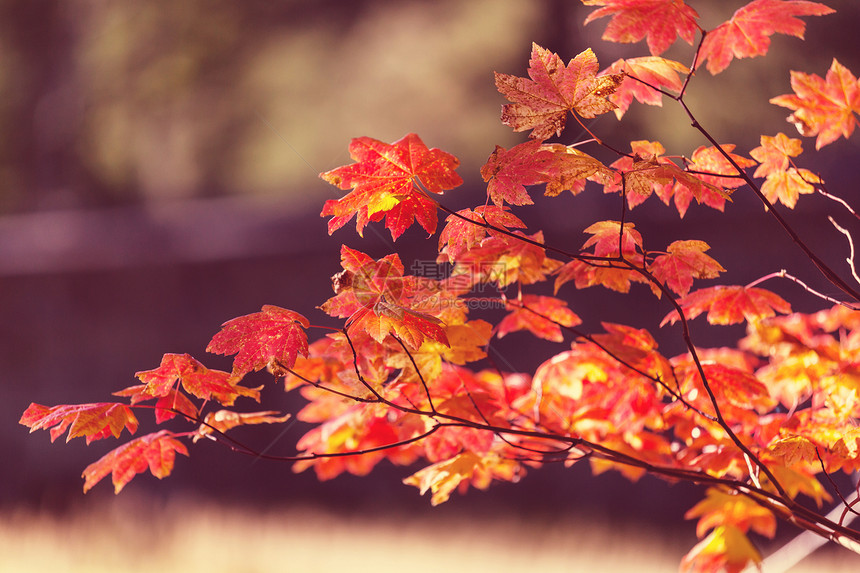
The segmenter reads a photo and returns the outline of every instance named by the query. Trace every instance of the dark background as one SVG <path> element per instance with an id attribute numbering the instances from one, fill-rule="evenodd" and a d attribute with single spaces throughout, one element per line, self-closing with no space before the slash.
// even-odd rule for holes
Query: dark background
<path id="1" fill-rule="evenodd" d="M 204 347 L 223 321 L 272 304 L 297 310 L 319 324 L 327 318 L 314 308 L 328 297 L 341 242 L 378 257 L 393 251 L 389 236 L 370 228 L 360 240 L 348 226 L 329 237 L 319 212 L 323 202 L 338 195 L 315 174 L 348 162 L 348 139 L 363 134 L 390 142 L 413 130 L 428 144 L 458 155 L 466 184 L 443 199 L 452 209 L 476 205 L 485 200 L 478 171 L 496 143 L 508 147 L 524 138 L 498 123 L 499 96 L 493 86 L 492 71 L 525 75 L 531 40 L 559 53 L 565 61 L 591 45 L 604 67 L 618 57 L 644 54 L 644 45 L 620 46 L 599 41 L 606 19 L 581 28 L 587 10 L 575 1 L 342 1 L 243 2 L 157 0 L 140 4 L 113 2 L 0 2 L 0 383 L 4 398 L 0 404 L 0 507 L 26 506 L 59 512 L 85 503 L 79 473 L 116 443 L 50 443 L 45 431 L 29 436 L 16 420 L 31 401 L 48 404 L 106 401 L 111 392 L 134 384 L 133 372 L 156 367 L 165 352 L 188 352 L 212 367 L 229 369 L 229 359 L 205 355 Z M 789 68 L 824 75 L 834 55 L 852 70 L 860 70 L 856 24 L 860 19 L 857 2 L 831 1 L 840 15 L 808 20 L 807 42 L 775 35 L 770 57 L 738 61 L 716 79 L 703 71 L 690 88 L 689 105 L 719 141 L 736 143 L 742 155 L 758 144 L 759 133 L 797 135 L 784 120 L 787 110 L 766 104 L 769 98 L 789 91 Z M 195 445 L 164 484 L 147 475 L 136 478 L 125 490 L 164 499 L 187 495 L 259 505 L 308 501 L 345 512 L 428 511 L 430 501 L 399 481 L 412 471 L 384 466 L 367 478 L 344 476 L 321 485 L 310 473 L 294 475 L 287 464 L 255 461 L 208 442 Z M 612 473 L 590 479 L 587 466 L 533 470 L 521 484 L 496 484 L 487 492 L 457 496 L 433 512 L 502 512 L 529 517 L 582 513 L 680 526 L 692 544 L 694 531 L 680 518 L 701 494 L 696 488 L 644 479 L 634 486 Z M 702 238 L 713 246 L 711 254 L 728 269 L 724 282 L 740 285 L 781 268 L 836 296 L 749 194 L 740 189 L 723 217 L 695 204 L 683 220 L 653 198 L 630 214 L 652 249 L 678 239 Z M 553 244 L 578 248 L 591 221 L 618 217 L 618 201 L 592 189 L 575 198 L 568 194 L 521 212 L 532 231 L 542 228 Z M 611 113 L 590 126 L 620 148 L 632 139 L 659 139 L 671 154 L 689 154 L 704 142 L 674 106 L 656 109 L 633 104 L 623 134 Z M 627 297 L 597 290 L 564 292 L 589 331 L 598 331 L 601 319 L 650 328 L 669 310 L 644 288 Z M 825 220 L 829 211 L 845 226 L 851 218 L 820 197 L 805 197 L 788 217 L 815 251 L 842 272 L 848 244 Z M 831 190 L 856 206 L 857 138 L 814 152 L 813 140 L 805 140 L 801 164 L 824 175 Z M 496 345 L 515 367 L 527 370 L 563 348 L 532 343 L 527 336 L 511 335 Z M 299 423 L 280 436 L 280 428 L 236 434 L 274 453 L 290 454 L 303 428 Z M 416 227 L 396 244 L 408 268 L 413 259 L 434 259 L 435 243 Z M 712 28 L 744 2 L 690 2 Z M 695 325 L 702 346 L 732 342 L 743 330 Z M 263 407 L 295 412 L 302 401 L 271 385 L 264 395 Z M 821 303 L 790 284 L 768 283 L 801 310 L 819 309 Z M 674 333 L 664 328 L 659 340 L 668 355 L 683 351 Z M 86 499 L 111 499 L 111 485 L 102 482 Z M 692 54 L 686 45 L 668 55 L 688 63 Z M 580 137 L 570 128 L 563 141 Z"/>

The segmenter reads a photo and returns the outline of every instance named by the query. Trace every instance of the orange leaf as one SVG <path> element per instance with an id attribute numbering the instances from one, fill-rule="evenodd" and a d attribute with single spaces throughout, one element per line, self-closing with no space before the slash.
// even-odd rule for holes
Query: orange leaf
<path id="1" fill-rule="evenodd" d="M 507 230 L 511 228 L 525 228 L 525 224 L 506 207 L 500 207 L 493 205 L 479 206 L 475 210 L 466 209 L 458 211 L 456 215 L 449 215 L 446 220 L 446 225 L 440 234 L 439 241 L 439 248 L 449 262 L 455 262 L 461 254 L 478 245 L 489 234 L 497 233 L 481 225 L 485 222 L 496 227 Z"/>
<path id="2" fill-rule="evenodd" d="M 488 195 L 496 205 L 501 206 L 506 202 L 515 205 L 527 205 L 533 203 L 524 186 L 546 182 L 555 169 L 555 163 L 553 154 L 541 148 L 541 141 L 531 140 L 505 150 L 502 146 L 497 146 L 485 165 L 480 169 L 483 180 L 488 183 Z"/>
<path id="3" fill-rule="evenodd" d="M 504 459 L 491 455 L 480 456 L 470 451 L 466 451 L 457 455 L 450 459 L 428 466 L 403 480 L 404 484 L 417 486 L 423 496 L 428 490 L 432 492 L 431 504 L 435 506 L 447 501 L 454 490 L 463 483 L 472 485 L 481 489 L 486 489 L 494 478 L 514 481 L 519 475 L 519 465 L 516 461 Z"/>
<path id="4" fill-rule="evenodd" d="M 787 120 L 795 125 L 802 136 L 816 136 L 816 150 L 843 136 L 848 139 L 852 134 L 858 119 L 853 115 L 860 112 L 860 83 L 849 70 L 835 59 L 823 80 L 820 76 L 795 71 L 791 71 L 791 85 L 795 94 L 782 95 L 771 99 L 771 103 L 794 110 Z"/>
<path id="5" fill-rule="evenodd" d="M 636 231 L 633 223 L 624 223 L 622 232 L 622 223 L 615 221 L 600 221 L 587 227 L 584 232 L 593 235 L 583 245 L 584 250 L 594 245 L 594 255 L 600 257 L 615 257 L 621 254 L 628 256 L 637 253 L 637 249 L 642 249 L 642 239 L 640 233 Z"/>
<path id="6" fill-rule="evenodd" d="M 232 405 L 238 396 L 249 396 L 259 401 L 259 388 L 253 389 L 237 385 L 233 376 L 229 373 L 217 370 L 210 370 L 188 354 L 165 354 L 159 368 L 147 371 L 136 372 L 135 376 L 147 385 L 147 392 L 154 396 L 160 397 L 169 395 L 175 384 L 179 381 L 187 392 L 203 400 L 214 398 L 224 405 Z"/>
<path id="7" fill-rule="evenodd" d="M 528 330 L 538 337 L 555 342 L 564 341 L 560 325 L 572 327 L 581 323 L 580 318 L 568 308 L 566 302 L 554 297 L 534 295 L 523 295 L 521 301 L 508 301 L 507 308 L 512 311 L 497 325 L 498 337 L 501 338 L 507 334 L 519 330 Z"/>
<path id="8" fill-rule="evenodd" d="M 357 162 L 320 174 L 321 178 L 341 189 L 353 189 L 350 193 L 338 200 L 328 200 L 320 216 L 333 216 L 328 225 L 329 235 L 356 216 L 359 236 L 369 221 L 377 221 L 386 216 L 386 225 L 395 240 L 416 220 L 430 234 L 435 232 L 437 222 L 436 204 L 417 187 L 418 183 L 429 192 L 440 194 L 461 184 L 462 180 L 454 171 L 460 163 L 456 157 L 438 149 L 428 149 L 417 135 L 409 134 L 391 145 L 368 137 L 354 138 L 349 147 L 351 158 Z"/>
<path id="9" fill-rule="evenodd" d="M 569 190 L 575 195 L 582 191 L 588 178 L 599 181 L 610 181 L 614 173 L 598 160 L 584 153 L 573 147 L 560 144 L 546 144 L 541 147 L 553 153 L 555 170 L 548 179 L 545 192 L 545 196 L 556 196 L 565 190 Z"/>
<path id="10" fill-rule="evenodd" d="M 584 118 L 591 118 L 613 110 L 615 105 L 606 99 L 624 79 L 621 75 L 608 75 L 597 77 L 599 69 L 596 57 L 590 48 L 578 55 L 565 66 L 559 56 L 533 43 L 528 73 L 531 79 L 496 73 L 495 78 L 497 89 L 513 103 L 503 106 L 501 121 L 516 131 L 532 130 L 531 138 L 541 140 L 560 134 L 564 128 L 568 111 L 574 112 Z"/>
<path id="11" fill-rule="evenodd" d="M 116 403 L 97 403 L 73 405 L 60 405 L 52 407 L 31 403 L 18 422 L 30 428 L 31 433 L 36 430 L 50 428 L 51 442 L 68 430 L 67 442 L 76 437 L 85 436 L 87 443 L 112 435 L 118 438 L 125 427 L 132 435 L 138 429 L 138 421 L 128 406 Z"/>
<path id="12" fill-rule="evenodd" d="M 667 287 L 682 296 L 687 295 L 693 283 L 693 278 L 715 278 L 725 270 L 719 263 L 705 253 L 710 247 L 705 242 L 696 240 L 689 240 L 685 241 L 676 241 L 669 245 L 667 254 L 657 256 L 653 263 L 649 266 L 649 270 L 658 281 L 665 283 Z M 652 290 L 659 297 L 662 293 L 655 285 L 651 285 Z"/>
<path id="13" fill-rule="evenodd" d="M 583 4 L 590 6 L 605 6 L 591 13 L 585 20 L 586 25 L 592 21 L 607 16 L 613 16 L 601 38 L 605 40 L 622 43 L 635 43 L 647 37 L 647 44 L 652 55 L 658 56 L 667 49 L 679 36 L 689 44 L 693 43 L 696 31 L 700 29 L 696 21 L 699 17 L 695 10 L 685 4 L 683 0 L 583 0 Z"/>
<path id="14" fill-rule="evenodd" d="M 775 137 L 761 136 L 761 146 L 750 151 L 750 155 L 760 163 L 754 173 L 754 177 L 767 177 L 760 189 L 766 198 L 773 203 L 780 202 L 790 208 L 794 208 L 800 194 L 809 194 L 814 192 L 814 183 L 821 183 L 820 177 L 805 169 L 798 169 L 792 166 L 790 158 L 798 156 L 802 153 L 801 140 L 794 138 L 790 138 L 779 132 Z"/>
<path id="15" fill-rule="evenodd" d="M 293 311 L 270 305 L 264 305 L 261 312 L 238 317 L 223 324 L 221 329 L 212 339 L 205 350 L 209 352 L 226 355 L 236 354 L 233 364 L 233 375 L 240 377 L 252 371 L 257 371 L 265 367 L 276 372 L 291 368 L 294 364 L 298 353 L 307 356 L 308 351 L 307 336 L 304 329 L 309 327 L 309 322 L 304 316 Z"/>
<path id="16" fill-rule="evenodd" d="M 195 443 L 200 439 L 216 431 L 221 432 L 225 432 L 240 425 L 267 424 L 286 422 L 291 416 L 287 414 L 283 416 L 277 416 L 278 412 L 272 411 L 266 411 L 243 413 L 227 410 L 221 410 L 208 413 L 204 420 L 192 438 Z"/>
<path id="17" fill-rule="evenodd" d="M 617 60 L 610 67 L 603 71 L 600 75 L 624 73 L 626 77 L 619 87 L 608 99 L 617 106 L 614 113 L 620 121 L 634 99 L 642 103 L 661 107 L 663 94 L 655 88 L 660 88 L 680 92 L 684 84 L 678 73 L 685 74 L 690 72 L 686 66 L 678 62 L 657 56 L 642 57 Z"/>
<path id="18" fill-rule="evenodd" d="M 781 459 L 786 466 L 792 466 L 801 461 L 806 462 L 813 463 L 817 462 L 816 446 L 808 439 L 802 436 L 792 436 L 780 439 L 772 443 L 769 448 L 774 455 Z"/>
<path id="19" fill-rule="evenodd" d="M 677 300 L 689 321 L 707 310 L 707 319 L 710 324 L 727 325 L 756 320 L 773 316 L 777 313 L 791 313 L 790 304 L 774 293 L 757 287 L 725 286 L 720 285 L 695 291 Z M 661 327 L 667 323 L 674 324 L 679 318 L 677 311 L 672 311 L 661 321 Z"/>
<path id="20" fill-rule="evenodd" d="M 709 488 L 705 499 L 686 512 L 685 519 L 691 519 L 695 517 L 701 517 L 697 525 L 697 536 L 701 538 L 710 529 L 723 525 L 730 525 L 736 527 L 744 533 L 751 529 L 765 536 L 772 538 L 776 530 L 776 519 L 772 512 L 766 509 L 748 497 L 743 495 L 726 493 L 716 488 Z"/>
<path id="21" fill-rule="evenodd" d="M 426 337 L 448 345 L 441 320 L 424 311 L 422 303 L 427 301 L 429 293 L 421 290 L 421 282 L 412 277 L 405 277 L 402 263 L 397 255 L 390 255 L 375 261 L 365 253 L 351 249 L 343 245 L 341 249 L 341 265 L 345 270 L 334 277 L 335 296 L 326 301 L 320 308 L 331 316 L 348 319 L 346 324 L 351 336 L 356 330 L 366 333 L 378 342 L 382 342 L 389 333 L 395 335 L 416 350 Z"/>
<path id="22" fill-rule="evenodd" d="M 714 75 L 724 70 L 734 58 L 745 58 L 762 56 L 767 53 L 770 43 L 770 36 L 776 33 L 791 35 L 803 39 L 806 24 L 796 16 L 814 16 L 830 14 L 835 11 L 820 3 L 802 0 L 754 0 L 748 4 L 738 9 L 729 20 L 708 33 L 703 42 L 700 52 L 700 63 L 707 61 L 707 69 Z"/>
<path id="23" fill-rule="evenodd" d="M 110 473 L 117 494 L 139 473 L 144 472 L 148 468 L 155 477 L 161 479 L 169 475 L 172 471 L 176 452 L 189 456 L 185 445 L 178 441 L 171 432 L 163 430 L 156 433 L 148 434 L 135 439 L 113 450 L 86 468 L 81 476 L 85 478 L 84 492 L 85 493 Z"/>
<path id="24" fill-rule="evenodd" d="M 761 561 L 761 556 L 743 532 L 736 527 L 729 525 L 720 525 L 709 535 L 690 550 L 683 558 L 681 564 L 681 570 L 693 573 L 712 573 L 718 571 L 725 571 L 725 573 L 740 573 L 745 570 L 748 564 L 758 565 Z"/>

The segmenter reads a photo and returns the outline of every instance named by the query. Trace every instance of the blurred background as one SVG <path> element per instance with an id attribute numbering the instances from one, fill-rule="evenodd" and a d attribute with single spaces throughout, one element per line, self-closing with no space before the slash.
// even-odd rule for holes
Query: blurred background
<path id="1" fill-rule="evenodd" d="M 518 485 L 498 484 L 485 493 L 471 491 L 437 508 L 399 481 L 414 470 L 382 466 L 370 476 L 318 483 L 312 474 L 293 475 L 289 465 L 247 459 L 214 444 L 197 444 L 165 483 L 140 475 L 116 498 L 105 482 L 84 497 L 79 473 L 116 443 L 50 445 L 48 433 L 28 434 L 16 421 L 30 402 L 57 404 L 107 400 L 110 393 L 134 383 L 133 372 L 155 368 L 165 352 L 189 352 L 211 367 L 229 369 L 230 359 L 205 355 L 204 347 L 223 321 L 274 304 L 300 311 L 317 324 L 327 320 L 315 307 L 327 298 L 342 242 L 378 257 L 394 251 L 389 234 L 369 228 L 362 240 L 348 226 L 329 237 L 319 212 L 324 201 L 340 195 L 317 174 L 350 162 L 346 145 L 357 135 L 393 141 L 410 132 L 460 158 L 465 185 L 443 198 L 452 209 L 473 206 L 485 200 L 479 170 L 496 144 L 508 147 L 525 139 L 500 123 L 493 71 L 525 76 L 532 41 L 559 53 L 565 61 L 591 46 L 604 67 L 618 58 L 644 55 L 644 45 L 615 45 L 599 40 L 607 20 L 581 27 L 588 10 L 575 0 L 313 0 L 205 0 L 126 2 L 103 0 L 0 0 L 0 385 L 0 453 L 0 570 L 19 557 L 33 571 L 63 562 L 82 570 L 150 570 L 157 561 L 161 570 L 262 571 L 283 565 L 294 571 L 362 570 L 429 569 L 435 561 L 451 569 L 512 570 L 530 566 L 568 572 L 612 565 L 670 571 L 695 540 L 694 527 L 681 518 L 702 492 L 645 478 L 635 486 L 610 473 L 591 479 L 587 466 L 535 470 Z M 810 20 L 806 42 L 775 35 L 769 57 L 741 61 L 714 79 L 704 71 L 692 84 L 687 103 L 716 138 L 748 153 L 762 134 L 794 134 L 783 109 L 766 103 L 769 98 L 789 91 L 789 69 L 824 75 L 833 57 L 860 72 L 859 7 L 850 0 L 830 0 L 838 15 Z M 826 290 L 816 273 L 750 197 L 738 193 L 723 218 L 694 205 L 684 220 L 653 199 L 633 212 L 632 220 L 654 246 L 696 237 L 711 242 L 713 256 L 730 270 L 725 280 L 739 285 L 782 267 Z M 620 149 L 634 139 L 660 140 L 671 155 L 689 154 L 703 142 L 676 107 L 648 108 L 634 104 L 620 132 L 611 113 L 589 125 Z M 616 202 L 592 189 L 573 199 L 569 194 L 521 213 L 557 244 L 579 247 L 589 222 L 618 216 Z M 667 308 L 603 292 L 571 294 L 571 306 L 594 332 L 601 319 L 651 327 Z M 848 247 L 825 219 L 833 204 L 819 198 L 802 198 L 799 212 L 788 215 L 821 256 L 841 270 Z M 802 157 L 804 167 L 821 172 L 832 190 L 856 206 L 857 138 Z M 528 370 L 561 348 L 528 345 L 527 337 L 511 335 L 498 346 L 517 368 Z M 250 442 L 288 456 L 305 428 L 299 425 L 240 434 Z M 435 244 L 416 226 L 396 244 L 408 268 L 412 259 L 433 259 Z M 746 2 L 691 2 L 711 29 Z M 263 406 L 295 413 L 302 401 L 269 385 Z M 821 306 L 791 286 L 768 284 L 807 311 Z M 697 324 L 702 341 L 719 345 L 741 334 L 729 327 L 716 333 Z M 689 64 L 693 51 L 679 44 L 667 55 Z M 682 350 L 669 335 L 664 346 L 670 355 Z M 567 143 L 583 138 L 570 127 L 561 140 Z M 835 552 L 833 566 L 857 561 Z"/>

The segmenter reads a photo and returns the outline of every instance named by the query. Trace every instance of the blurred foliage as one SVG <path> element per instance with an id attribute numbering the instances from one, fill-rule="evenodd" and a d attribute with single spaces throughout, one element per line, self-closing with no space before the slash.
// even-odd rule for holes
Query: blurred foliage
<path id="1" fill-rule="evenodd" d="M 505 138 L 507 132 L 497 122 L 497 106 L 486 104 L 493 96 L 492 69 L 526 53 L 530 32 L 542 10 L 515 0 L 378 2 L 374 1 L 304 1 L 152 0 L 142 3 L 82 0 L 62 2 L 37 1 L 28 6 L 10 0 L 0 1 L 0 130 L 1 211 L 111 204 L 144 199 L 175 199 L 233 194 L 289 194 L 291 199 L 320 202 L 320 198 L 307 197 L 310 184 L 324 189 L 316 174 L 344 161 L 348 139 L 361 134 L 391 140 L 415 130 L 434 146 L 449 148 L 475 167 L 489 154 L 487 142 Z"/>

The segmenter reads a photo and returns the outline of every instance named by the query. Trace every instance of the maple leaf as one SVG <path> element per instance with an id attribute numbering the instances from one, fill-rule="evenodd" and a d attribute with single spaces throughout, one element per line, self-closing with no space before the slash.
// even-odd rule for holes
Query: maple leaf
<path id="1" fill-rule="evenodd" d="M 197 408 L 186 395 L 172 388 L 168 393 L 163 396 L 158 397 L 155 410 L 155 419 L 158 424 L 174 418 L 179 413 L 192 420 L 196 419 L 199 413 Z M 140 402 L 157 398 L 147 392 L 147 385 L 141 384 L 135 385 L 113 393 L 114 396 L 129 397 L 132 405 Z"/>
<path id="2" fill-rule="evenodd" d="M 707 69 L 713 76 L 724 70 L 734 58 L 748 58 L 766 55 L 769 48 L 771 35 L 778 33 L 790 35 L 803 39 L 806 24 L 796 16 L 815 16 L 831 14 L 834 10 L 820 3 L 802 0 L 754 0 L 736 11 L 731 18 L 707 34 L 702 44 L 700 52 L 700 63 L 707 61 Z"/>
<path id="3" fill-rule="evenodd" d="M 753 322 L 759 319 L 773 316 L 777 313 L 791 313 L 790 304 L 774 293 L 758 287 L 728 286 L 720 285 L 695 291 L 678 300 L 678 304 L 682 307 L 688 320 L 691 320 L 707 310 L 707 320 L 710 324 L 725 325 L 740 323 L 745 321 Z M 667 323 L 674 324 L 679 318 L 677 311 L 672 311 L 661 321 L 661 327 Z"/>
<path id="4" fill-rule="evenodd" d="M 555 170 L 548 179 L 545 192 L 545 196 L 555 197 L 565 190 L 569 190 L 575 195 L 583 190 L 587 179 L 591 179 L 602 182 L 610 180 L 614 173 L 597 159 L 573 147 L 560 144 L 543 144 L 542 149 L 553 152 Z"/>
<path id="5" fill-rule="evenodd" d="M 801 461 L 811 463 L 817 463 L 818 458 L 815 444 L 808 439 L 802 436 L 790 436 L 784 438 L 778 439 L 769 446 L 769 450 L 777 457 L 781 459 L 786 466 L 792 466 Z"/>
<path id="6" fill-rule="evenodd" d="M 135 433 L 138 427 L 138 421 L 128 406 L 116 403 L 94 403 L 74 405 L 61 405 L 50 407 L 31 402 L 18 422 L 29 427 L 31 432 L 41 429 L 49 429 L 52 442 L 68 429 L 67 442 L 76 437 L 85 436 L 87 444 L 95 440 L 105 438 L 111 435 L 118 438 L 125 427 L 131 435 Z"/>
<path id="7" fill-rule="evenodd" d="M 674 197 L 675 206 L 682 218 L 685 214 L 693 197 L 699 202 L 722 211 L 725 199 L 730 195 L 718 185 L 708 180 L 708 176 L 690 173 L 682 169 L 667 157 L 660 157 L 666 151 L 660 142 L 642 141 L 631 141 L 632 156 L 624 156 L 609 166 L 618 172 L 614 178 L 607 178 L 604 182 L 604 193 L 618 192 L 622 190 L 622 176 L 628 204 L 631 208 L 644 202 L 653 192 L 666 204 Z M 694 156 L 702 160 L 704 147 L 694 152 Z"/>
<path id="8" fill-rule="evenodd" d="M 226 355 L 236 354 L 233 364 L 233 376 L 241 377 L 249 372 L 268 367 L 272 372 L 280 372 L 293 366 L 299 353 L 307 357 L 308 349 L 307 336 L 304 329 L 309 328 L 309 322 L 304 316 L 293 311 L 270 305 L 265 305 L 260 312 L 235 318 L 223 324 L 221 329 L 211 340 L 206 348 L 207 352 Z"/>
<path id="9" fill-rule="evenodd" d="M 743 532 L 736 527 L 729 525 L 719 525 L 709 535 L 690 550 L 683 558 L 681 564 L 682 571 L 688 571 L 692 573 L 710 573 L 716 571 L 724 571 L 728 573 L 741 573 L 750 564 L 757 566 L 761 561 L 761 556 Z"/>
<path id="10" fill-rule="evenodd" d="M 684 296 L 688 294 L 695 278 L 715 278 L 725 270 L 719 263 L 705 253 L 710 247 L 705 242 L 696 240 L 688 240 L 684 241 L 676 241 L 669 245 L 667 254 L 657 256 L 648 268 L 656 279 L 678 294 Z M 658 286 L 651 284 L 652 291 L 659 297 L 662 293 Z"/>
<path id="11" fill-rule="evenodd" d="M 506 235 L 490 236 L 483 240 L 480 245 L 471 249 L 460 258 L 452 274 L 452 279 L 462 279 L 470 285 L 486 282 L 496 282 L 500 288 L 516 282 L 531 284 L 545 280 L 548 273 L 553 273 L 562 263 L 546 256 L 546 251 L 540 246 L 545 242 L 541 231 L 530 235 L 517 231 L 512 236 Z"/>
<path id="12" fill-rule="evenodd" d="M 507 301 L 506 308 L 513 311 L 504 317 L 497 327 L 498 337 L 501 338 L 507 334 L 519 330 L 528 330 L 540 338 L 556 342 L 563 342 L 563 336 L 559 325 L 571 327 L 581 324 L 581 319 L 572 311 L 568 307 L 566 302 L 554 297 L 535 295 L 523 295 L 522 300 L 514 301 Z"/>
<path id="13" fill-rule="evenodd" d="M 590 14 L 585 21 L 586 25 L 592 21 L 607 16 L 612 16 L 611 20 L 602 36 L 604 40 L 622 43 L 634 43 L 646 38 L 651 55 L 658 56 L 671 46 L 679 36 L 692 46 L 696 31 L 700 29 L 696 21 L 699 17 L 695 10 L 685 4 L 683 0 L 583 0 L 583 4 L 590 6 L 603 6 Z"/>
<path id="14" fill-rule="evenodd" d="M 195 444 L 201 438 L 208 436 L 217 431 L 222 433 L 241 425 L 265 424 L 282 423 L 291 418 L 290 414 L 278 416 L 278 412 L 272 411 L 266 411 L 243 413 L 227 410 L 219 410 L 207 414 L 203 422 L 193 436 L 192 440 Z"/>
<path id="15" fill-rule="evenodd" d="M 619 59 L 599 74 L 601 75 L 625 73 L 625 77 L 622 83 L 608 99 L 618 107 L 613 111 L 619 121 L 628 109 L 634 98 L 641 103 L 661 107 L 663 94 L 657 88 L 680 92 L 683 87 L 683 81 L 678 73 L 688 74 L 689 70 L 686 66 L 676 61 L 670 60 L 657 56 L 646 56 L 637 58 Z"/>
<path id="16" fill-rule="evenodd" d="M 454 262 L 464 253 L 481 242 L 486 236 L 498 232 L 485 228 L 484 223 L 506 230 L 513 228 L 525 228 L 525 224 L 506 207 L 501 207 L 493 205 L 480 206 L 473 210 L 465 209 L 448 216 L 446 220 L 446 225 L 440 234 L 439 241 L 439 247 L 440 253 L 444 253 L 443 261 Z"/>
<path id="17" fill-rule="evenodd" d="M 85 493 L 110 473 L 116 495 L 138 474 L 149 469 L 153 476 L 161 479 L 169 475 L 173 468 L 176 451 L 188 457 L 188 452 L 185 446 L 175 438 L 173 433 L 164 430 L 145 435 L 135 439 L 109 452 L 99 460 L 86 467 L 82 475 L 85 479 L 84 489 Z"/>
<path id="18" fill-rule="evenodd" d="M 497 458 L 493 456 L 480 456 L 472 452 L 466 451 L 447 460 L 429 466 L 404 479 L 403 483 L 418 487 L 422 495 L 428 491 L 432 491 L 431 504 L 435 506 L 447 501 L 454 490 L 463 483 L 470 484 L 481 489 L 486 489 L 494 478 L 514 481 L 520 474 L 519 465 L 516 461 Z"/>
<path id="19" fill-rule="evenodd" d="M 816 149 L 820 149 L 842 136 L 849 139 L 858 121 L 854 114 L 860 112 L 860 81 L 844 66 L 834 59 L 824 79 L 817 75 L 791 71 L 791 87 L 795 93 L 771 98 L 770 103 L 795 110 L 786 120 L 795 125 L 802 136 L 816 136 Z"/>
<path id="20" fill-rule="evenodd" d="M 168 396 L 178 380 L 187 392 L 203 400 L 214 398 L 224 405 L 232 405 L 239 396 L 247 396 L 259 401 L 259 388 L 248 388 L 237 384 L 237 379 L 229 373 L 217 370 L 210 370 L 188 354 L 168 354 L 164 355 L 159 369 L 138 372 L 134 375 L 146 385 L 145 392 L 155 397 Z"/>
<path id="21" fill-rule="evenodd" d="M 435 148 L 429 150 L 417 135 L 411 133 L 391 145 L 368 137 L 354 138 L 349 146 L 350 156 L 356 163 L 340 167 L 320 174 L 321 178 L 341 189 L 353 189 L 341 199 L 327 201 L 320 216 L 333 216 L 328 225 L 329 235 L 356 216 L 358 234 L 362 236 L 366 223 L 386 217 L 386 225 L 395 240 L 416 220 L 430 234 L 434 233 L 437 225 L 436 204 L 421 191 L 418 184 L 431 193 L 440 194 L 462 184 L 462 179 L 454 171 L 459 164 L 457 157 Z"/>
<path id="22" fill-rule="evenodd" d="M 685 513 L 685 519 L 700 517 L 697 527 L 697 536 L 702 538 L 708 530 L 723 525 L 731 525 L 745 533 L 751 528 L 758 533 L 772 539 L 776 531 L 776 520 L 774 514 L 748 497 L 743 495 L 727 493 L 716 488 L 709 488 L 706 493 L 706 498 Z"/>
<path id="23" fill-rule="evenodd" d="M 592 235 L 583 245 L 583 249 L 594 247 L 594 255 L 600 257 L 613 257 L 621 255 L 631 255 L 642 249 L 642 238 L 639 232 L 635 230 L 635 225 L 631 223 L 624 223 L 622 228 L 622 223 L 615 221 L 600 221 L 589 226 L 584 232 Z"/>
<path id="24" fill-rule="evenodd" d="M 576 259 L 559 268 L 554 287 L 556 293 L 563 284 L 575 279 L 575 286 L 580 289 L 598 285 L 620 292 L 629 292 L 630 281 L 647 282 L 646 278 L 625 265 L 611 261 L 588 261 Z M 623 230 L 620 221 L 600 221 L 586 228 L 585 232 L 593 235 L 583 244 L 583 249 L 594 247 L 593 254 L 598 257 L 616 258 L 623 255 L 625 259 L 633 264 L 642 262 L 642 239 L 633 223 L 624 223 Z"/>
<path id="25" fill-rule="evenodd" d="M 591 118 L 613 110 L 616 106 L 606 98 L 616 89 L 623 79 L 622 75 L 606 75 L 597 77 L 599 67 L 596 57 L 590 48 L 577 55 L 566 67 L 559 56 L 533 43 L 528 73 L 531 79 L 496 73 L 495 78 L 497 89 L 512 103 L 503 105 L 501 121 L 516 131 L 532 130 L 531 138 L 541 140 L 560 134 L 564 128 L 568 111 L 574 112 L 584 118 Z"/>
<path id="26" fill-rule="evenodd" d="M 541 148 L 542 141 L 530 140 L 506 150 L 502 146 L 497 146 L 480 172 L 484 181 L 488 183 L 488 196 L 498 206 L 502 206 L 505 202 L 515 205 L 527 205 L 534 204 L 525 189 L 525 185 L 532 185 L 548 181 L 554 170 L 555 161 L 552 153 Z"/>
<path id="27" fill-rule="evenodd" d="M 336 295 L 325 302 L 320 308 L 329 315 L 347 319 L 346 326 L 351 335 L 358 331 L 364 332 L 380 343 L 390 334 L 394 334 L 414 349 L 419 348 L 425 336 L 447 345 L 443 322 L 438 318 L 419 309 L 422 299 L 426 298 L 426 293 L 416 293 L 415 288 L 418 283 L 405 277 L 402 263 L 397 255 L 389 255 L 377 261 L 362 252 L 351 249 L 343 245 L 341 249 L 341 264 L 344 270 L 334 277 L 333 285 Z"/>
<path id="28" fill-rule="evenodd" d="M 754 173 L 754 177 L 767 177 L 760 190 L 771 203 L 781 202 L 789 208 L 794 208 L 800 194 L 809 194 L 814 192 L 814 183 L 821 183 L 820 177 L 805 169 L 799 169 L 792 166 L 789 158 L 799 156 L 802 152 L 801 140 L 794 138 L 788 138 L 784 133 L 778 133 L 775 137 L 761 136 L 761 146 L 750 151 L 750 155 L 760 163 Z"/>

